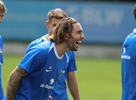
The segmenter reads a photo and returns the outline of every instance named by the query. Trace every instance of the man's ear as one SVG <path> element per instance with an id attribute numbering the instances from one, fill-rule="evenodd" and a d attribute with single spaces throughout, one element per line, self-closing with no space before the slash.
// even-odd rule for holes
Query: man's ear
<path id="1" fill-rule="evenodd" d="M 46 23 L 47 28 L 49 28 L 49 22 L 48 21 L 44 22 Z"/>
<path id="2" fill-rule="evenodd" d="M 65 40 L 68 40 L 69 39 L 69 35 L 66 31 L 64 36 Z"/>

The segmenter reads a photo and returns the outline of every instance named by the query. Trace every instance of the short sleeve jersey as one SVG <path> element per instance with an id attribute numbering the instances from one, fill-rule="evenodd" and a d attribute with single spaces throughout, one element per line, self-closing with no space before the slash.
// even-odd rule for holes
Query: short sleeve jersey
<path id="1" fill-rule="evenodd" d="M 122 49 L 121 60 L 121 64 L 122 80 L 122 100 L 136 100 L 136 29 L 134 29 L 134 31 L 126 37 L 126 38 L 123 44 Z"/>
<path id="2" fill-rule="evenodd" d="M 69 62 L 67 68 L 62 71 L 62 74 L 60 78 L 56 81 L 53 91 L 51 93 L 53 99 L 56 100 L 64 100 L 62 99 L 68 100 L 68 96 L 66 88 L 66 82 L 67 76 L 67 72 L 74 71 L 76 71 L 77 70 L 75 60 L 75 55 L 74 51 L 69 51 L 66 53 L 68 56 Z M 45 36 L 42 37 L 37 39 L 31 42 L 28 47 L 26 51 L 27 52 L 29 48 L 30 48 L 42 42 L 47 41 L 48 41 L 45 37 Z"/>
<path id="3" fill-rule="evenodd" d="M 55 44 L 55 43 L 47 41 L 38 44 L 28 49 L 27 53 L 25 55 L 18 65 L 19 66 L 24 69 L 28 72 L 26 76 L 22 77 L 17 91 L 15 95 L 15 99 L 13 100 L 47 100 L 48 97 L 54 87 L 54 85 L 56 81 L 61 75 L 61 71 L 65 69 L 68 62 L 68 58 L 66 54 L 65 54 L 61 57 L 59 57 L 56 51 Z"/>

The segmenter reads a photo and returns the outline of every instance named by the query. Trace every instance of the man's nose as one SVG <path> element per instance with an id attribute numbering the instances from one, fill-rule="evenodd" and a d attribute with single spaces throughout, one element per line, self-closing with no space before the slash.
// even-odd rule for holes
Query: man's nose
<path id="1" fill-rule="evenodd" d="M 85 36 L 82 32 L 81 38 L 82 37 L 83 40 L 85 38 Z"/>

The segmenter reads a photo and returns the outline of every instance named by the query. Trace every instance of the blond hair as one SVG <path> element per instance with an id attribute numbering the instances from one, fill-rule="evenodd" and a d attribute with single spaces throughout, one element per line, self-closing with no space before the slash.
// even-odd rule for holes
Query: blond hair
<path id="1" fill-rule="evenodd" d="M 63 20 L 62 18 L 54 28 L 52 31 L 52 35 L 48 38 L 53 42 L 57 43 L 61 43 L 66 40 L 64 39 L 66 38 L 64 38 L 68 33 L 70 37 L 71 35 L 71 33 L 73 29 L 73 24 L 78 23 L 78 21 L 73 18 L 63 18 Z"/>
<path id="2" fill-rule="evenodd" d="M 136 6 L 135 4 L 133 11 L 134 17 L 136 21 Z"/>
<path id="3" fill-rule="evenodd" d="M 5 13 L 7 12 L 7 9 L 3 2 L 0 0 L 0 12 Z"/>
<path id="4" fill-rule="evenodd" d="M 52 18 L 63 19 L 61 18 L 66 18 L 67 16 L 67 15 L 62 9 L 58 8 L 52 10 L 49 12 L 48 12 L 47 16 L 48 18 L 48 22 L 51 23 L 52 19 Z"/>

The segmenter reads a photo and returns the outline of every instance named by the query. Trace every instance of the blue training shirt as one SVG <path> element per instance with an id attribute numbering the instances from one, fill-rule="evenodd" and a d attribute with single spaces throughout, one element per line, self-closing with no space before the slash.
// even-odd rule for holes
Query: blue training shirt
<path id="1" fill-rule="evenodd" d="M 3 54 L 2 56 L 3 50 L 3 40 L 0 34 L 0 100 L 2 100 L 2 99 L 4 95 L 2 87 L 2 83 L 1 74 L 1 65 L 3 62 Z"/>
<path id="2" fill-rule="evenodd" d="M 122 100 L 136 100 L 136 29 L 134 29 L 133 33 L 129 34 L 126 38 L 123 44 L 122 49 L 121 60 L 121 64 L 122 80 Z"/>
<path id="3" fill-rule="evenodd" d="M 52 90 L 51 95 L 53 99 L 54 100 L 68 100 L 68 96 L 67 92 L 66 88 L 67 89 L 66 85 L 67 73 L 68 72 L 72 71 L 76 71 L 77 70 L 75 60 L 75 55 L 74 51 L 68 51 L 66 54 L 68 55 L 69 61 L 68 65 L 66 69 L 62 71 L 62 74 L 60 78 L 56 81 L 53 91 Z M 42 42 L 47 41 L 48 41 L 45 37 L 45 36 L 42 37 L 37 39 L 31 42 L 28 47 L 26 51 L 26 53 L 29 49 L 30 48 Z"/>
<path id="4" fill-rule="evenodd" d="M 13 100 L 47 100 L 48 96 L 50 95 L 55 83 L 61 75 L 62 71 L 63 70 L 65 69 L 68 63 L 68 59 L 67 54 L 65 54 L 61 57 L 57 54 L 55 46 L 55 43 L 47 41 L 38 44 L 28 49 L 24 57 L 20 62 L 18 65 L 19 66 L 26 70 L 28 72 L 26 76 L 22 77 L 17 91 L 15 95 L 15 99 Z"/>

